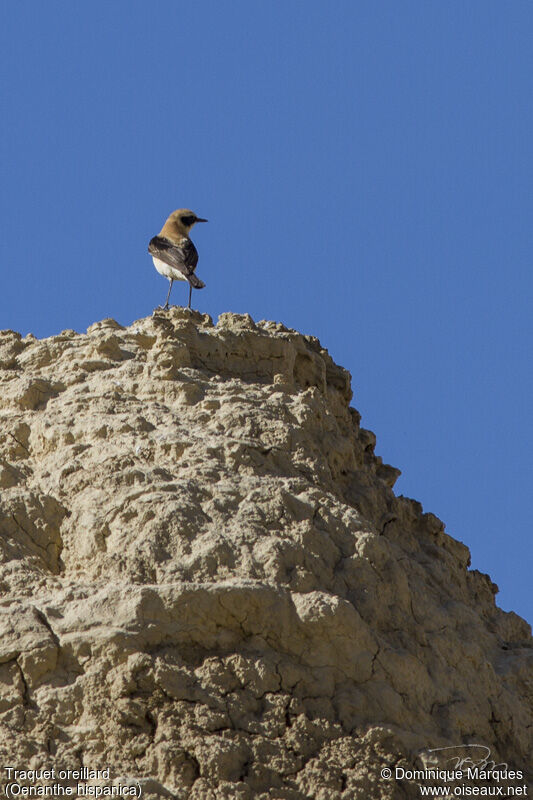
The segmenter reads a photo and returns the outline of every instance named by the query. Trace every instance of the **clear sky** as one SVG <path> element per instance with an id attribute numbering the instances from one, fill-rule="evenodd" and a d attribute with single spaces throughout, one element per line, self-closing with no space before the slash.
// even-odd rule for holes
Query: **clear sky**
<path id="1" fill-rule="evenodd" d="M 532 146 L 533 5 L 530 0 L 364 0 L 155 0 L 20 0 L 2 3 L 0 34 L 1 100 L 1 263 L 0 327 L 47 336 L 110 316 L 127 325 L 164 301 L 168 283 L 154 269 L 145 248 L 171 210 L 185 205 L 210 221 L 192 233 L 201 255 L 197 273 L 208 286 L 194 295 L 194 306 L 216 318 L 223 311 L 249 312 L 255 320 L 272 319 L 315 336 L 353 376 L 354 405 L 378 437 L 377 454 L 403 471 L 396 491 L 417 499 L 446 522 L 448 532 L 472 548 L 472 566 L 490 574 L 501 590 L 497 603 L 532 620 L 531 570 L 532 428 Z M 185 285 L 174 285 L 173 302 L 186 302 Z"/>

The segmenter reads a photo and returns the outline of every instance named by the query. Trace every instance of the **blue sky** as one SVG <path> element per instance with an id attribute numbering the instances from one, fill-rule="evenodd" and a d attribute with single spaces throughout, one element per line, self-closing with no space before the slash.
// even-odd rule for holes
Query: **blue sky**
<path id="1" fill-rule="evenodd" d="M 194 294 L 195 306 L 216 318 L 223 311 L 248 312 L 256 319 L 274 319 L 320 338 L 335 359 L 353 373 L 354 403 L 378 438 L 377 453 L 404 472 L 395 489 L 417 499 L 446 522 L 448 532 L 472 548 L 472 566 L 485 572 L 500 586 L 499 605 L 532 619 L 530 507 L 532 478 L 531 369 L 532 143 L 533 5 L 527 0 L 388 1 L 244 0 L 121 0 L 84 2 L 20 0 L 3 4 L 0 47 L 2 125 L 0 139 L 2 165 L 0 261 L 2 268 L 0 327 L 47 336 L 69 327 L 79 330 L 108 315 L 127 325 L 164 301 L 167 284 L 154 270 L 145 247 L 172 209 L 185 205 L 211 221 L 193 232 L 201 256 L 197 272 L 208 288 Z M 186 302 L 185 286 L 174 286 L 173 302 Z"/>

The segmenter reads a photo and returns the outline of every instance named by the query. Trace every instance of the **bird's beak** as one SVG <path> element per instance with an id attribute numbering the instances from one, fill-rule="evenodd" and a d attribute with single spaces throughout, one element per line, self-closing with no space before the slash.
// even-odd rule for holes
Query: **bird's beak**
<path id="1" fill-rule="evenodd" d="M 205 222 L 209 221 L 207 219 L 199 218 L 197 217 L 195 220 L 196 223 L 201 222 Z"/>

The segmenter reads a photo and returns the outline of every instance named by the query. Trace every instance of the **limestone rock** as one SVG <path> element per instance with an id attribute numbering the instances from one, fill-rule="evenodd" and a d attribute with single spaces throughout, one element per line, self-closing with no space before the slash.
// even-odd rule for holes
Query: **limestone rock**
<path id="1" fill-rule="evenodd" d="M 141 786 L 144 798 L 335 800 L 420 797 L 417 781 L 382 779 L 382 768 L 420 769 L 440 761 L 436 749 L 447 747 L 469 759 L 483 745 L 493 762 L 527 773 L 533 749 L 533 649 L 529 625 L 494 605 L 495 586 L 488 577 L 469 569 L 469 550 L 446 533 L 443 524 L 416 502 L 392 493 L 399 472 L 373 453 L 377 441 L 351 406 L 350 377 L 314 339 L 272 322 L 255 322 L 247 315 L 223 314 L 215 327 L 208 316 L 175 307 L 124 327 L 110 319 L 94 324 L 84 336 L 70 330 L 41 341 L 8 331 L 0 332 L 0 586 L 0 744 L 4 764 L 20 769 L 110 769 L 112 781 Z"/>

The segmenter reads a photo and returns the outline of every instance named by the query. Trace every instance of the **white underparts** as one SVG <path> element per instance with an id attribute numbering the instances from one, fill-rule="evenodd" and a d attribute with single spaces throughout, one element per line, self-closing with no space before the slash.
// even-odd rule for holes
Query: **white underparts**
<path id="1" fill-rule="evenodd" d="M 187 281 L 187 278 L 178 270 L 153 256 L 153 262 L 156 269 L 160 274 L 170 279 L 176 280 Z"/>

